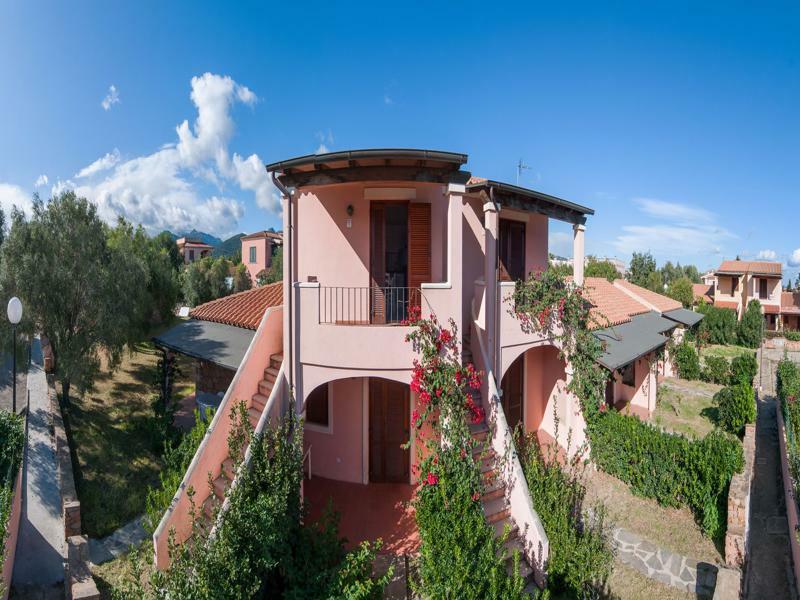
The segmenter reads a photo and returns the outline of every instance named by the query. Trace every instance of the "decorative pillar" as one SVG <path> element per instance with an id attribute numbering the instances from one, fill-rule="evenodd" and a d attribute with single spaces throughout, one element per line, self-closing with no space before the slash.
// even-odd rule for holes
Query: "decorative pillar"
<path id="1" fill-rule="evenodd" d="M 578 287 L 584 285 L 584 259 L 585 253 L 584 249 L 585 239 L 584 241 L 586 226 L 581 224 L 575 224 L 573 227 L 574 236 L 573 237 L 573 280 Z"/>
<path id="2" fill-rule="evenodd" d="M 484 245 L 485 264 L 484 268 L 485 294 L 485 318 L 487 349 L 490 363 L 487 367 L 498 380 L 499 375 L 498 336 L 497 302 L 499 293 L 498 286 L 498 242 L 499 218 L 497 206 L 491 202 L 487 202 L 483 205 L 485 234 Z"/>
<path id="3" fill-rule="evenodd" d="M 455 321 L 459 331 L 463 337 L 465 324 L 471 321 L 470 317 L 465 318 L 463 307 L 463 199 L 467 187 L 462 183 L 449 183 L 446 189 L 448 201 L 447 280 L 451 287 L 451 298 L 449 302 L 450 314 Z"/>

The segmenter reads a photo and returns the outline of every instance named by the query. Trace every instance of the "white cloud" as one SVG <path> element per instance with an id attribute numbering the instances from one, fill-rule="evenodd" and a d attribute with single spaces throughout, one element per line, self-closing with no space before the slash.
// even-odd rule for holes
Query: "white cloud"
<path id="1" fill-rule="evenodd" d="M 80 170 L 75 176 L 77 178 L 89 177 L 106 170 L 110 169 L 120 161 L 120 154 L 119 150 L 115 148 L 113 151 L 96 160 L 89 165 Z"/>
<path id="2" fill-rule="evenodd" d="M 774 261 L 777 259 L 777 254 L 774 250 L 768 249 L 760 250 L 757 255 L 757 259 L 760 259 Z"/>
<path id="3" fill-rule="evenodd" d="M 95 202 L 102 217 L 111 223 L 120 215 L 153 231 L 167 228 L 178 230 L 195 228 L 219 235 L 231 234 L 238 230 L 238 222 L 244 215 L 244 205 L 228 188 L 231 184 L 243 191 L 252 192 L 259 207 L 279 215 L 281 203 L 262 161 L 256 154 L 245 157 L 229 151 L 228 146 L 235 129 L 231 109 L 236 102 L 251 106 L 258 100 L 254 92 L 225 76 L 206 73 L 191 80 L 191 98 L 197 110 L 197 116 L 192 126 L 186 119 L 176 127 L 177 141 L 164 143 L 152 154 L 122 160 L 118 150 L 101 157 L 83 169 L 75 176 L 75 180 L 57 181 L 53 186 L 53 193 L 69 188 Z M 219 193 L 206 197 L 199 188 L 215 187 Z"/>
<path id="4" fill-rule="evenodd" d="M 108 92 L 101 102 L 101 105 L 104 110 L 107 111 L 115 104 L 119 103 L 120 99 L 118 91 L 115 85 L 111 84 L 109 88 Z"/>
<path id="5" fill-rule="evenodd" d="M 329 152 L 330 151 L 328 147 L 323 143 L 320 143 L 316 150 L 315 150 L 314 154 L 325 154 Z"/>
<path id="6" fill-rule="evenodd" d="M 316 131 L 315 136 L 319 142 L 318 146 L 314 153 L 315 154 L 324 154 L 330 152 L 332 147 L 335 142 L 334 137 L 331 130 L 329 129 L 326 131 Z"/>
<path id="7" fill-rule="evenodd" d="M 384 94 L 383 99 L 385 105 L 392 105 L 393 103 L 393 98 L 387 94 Z"/>
<path id="8" fill-rule="evenodd" d="M 8 216 L 14 207 L 15 207 L 30 215 L 33 203 L 31 196 L 18 186 L 5 183 L 0 183 L 0 207 Z"/>
<path id="9" fill-rule="evenodd" d="M 793 251 L 788 261 L 789 266 L 796 267 L 800 267 L 800 248 Z"/>
<path id="10" fill-rule="evenodd" d="M 671 202 L 650 198 L 634 198 L 634 201 L 645 214 L 654 217 L 677 222 L 695 223 L 702 222 L 712 222 L 714 218 L 713 213 L 701 208 L 694 207 L 684 204 L 675 202 Z"/>
<path id="11" fill-rule="evenodd" d="M 46 174 L 42 174 L 36 179 L 35 183 L 35 187 L 39 187 L 46 186 L 48 183 L 48 178 Z"/>

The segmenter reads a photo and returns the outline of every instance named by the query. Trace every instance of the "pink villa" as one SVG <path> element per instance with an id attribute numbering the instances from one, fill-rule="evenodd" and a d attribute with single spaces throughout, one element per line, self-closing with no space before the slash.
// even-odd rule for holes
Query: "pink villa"
<path id="1" fill-rule="evenodd" d="M 551 218 L 572 225 L 574 284 L 585 285 L 605 350 L 601 362 L 609 371 L 608 402 L 647 417 L 654 408 L 658 375 L 670 374 L 669 357 L 660 352 L 668 340 L 702 317 L 664 297 L 626 283 L 583 278 L 585 222 L 592 209 L 536 191 L 473 176 L 465 170 L 467 155 L 429 150 L 374 149 L 303 156 L 266 165 L 283 197 L 284 260 L 283 303 L 267 309 L 178 492 L 154 535 L 156 564 L 166 566 L 168 533 L 174 529 L 178 543 L 190 535 L 188 487 L 193 486 L 204 511 L 221 501 L 232 478 L 226 440 L 230 425 L 228 406 L 239 400 L 245 400 L 257 431 L 287 408 L 290 389 L 304 419 L 304 495 L 314 515 L 330 498 L 342 516 L 341 529 L 351 543 L 381 537 L 387 553 L 414 553 L 419 543 L 412 512 L 406 505 L 414 490 L 415 432 L 410 419 L 418 399 L 409 388 L 414 350 L 404 339 L 410 328 L 402 324 L 411 305 L 455 322 L 462 337 L 464 357 L 484 373 L 480 397 L 487 420 L 473 427 L 474 437 L 489 441 L 491 450 L 481 469 L 492 481 L 481 500 L 486 518 L 500 536 L 506 523 L 512 527 L 507 546 L 521 550 L 523 576 L 542 583 L 550 544 L 531 501 L 518 458 L 498 461 L 512 442 L 511 431 L 516 425 L 564 448 L 571 431 L 573 453 L 585 440 L 585 424 L 577 399 L 565 390 L 572 370 L 560 357 L 557 340 L 523 330 L 508 302 L 517 280 L 548 265 L 548 231 Z M 560 423 L 556 440 L 554 414 Z"/>
<path id="2" fill-rule="evenodd" d="M 725 260 L 715 272 L 716 280 L 713 291 L 714 305 L 719 307 L 732 309 L 737 313 L 737 319 L 741 318 L 751 300 L 759 299 L 766 329 L 772 331 L 779 329 L 781 309 L 782 277 L 782 266 L 780 262 Z"/>
<path id="3" fill-rule="evenodd" d="M 180 254 L 183 258 L 184 264 L 188 264 L 211 255 L 214 248 L 210 245 L 197 240 L 193 240 L 185 237 L 181 237 L 176 240 L 176 244 Z"/>
<path id="4" fill-rule="evenodd" d="M 261 231 L 241 237 L 241 260 L 246 267 L 250 275 L 251 280 L 255 284 L 258 274 L 269 269 L 272 263 L 272 257 L 276 246 L 282 245 L 283 234 L 268 231 Z"/>

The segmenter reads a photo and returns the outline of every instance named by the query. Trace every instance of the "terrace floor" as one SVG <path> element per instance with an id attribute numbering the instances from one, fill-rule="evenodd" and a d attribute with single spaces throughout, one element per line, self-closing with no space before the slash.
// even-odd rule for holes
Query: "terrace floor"
<path id="1" fill-rule="evenodd" d="M 414 491 L 414 486 L 407 484 L 375 483 L 366 485 L 332 480 L 316 476 L 303 481 L 304 500 L 309 504 L 309 521 L 313 522 L 318 519 L 330 500 L 334 509 L 340 514 L 339 535 L 347 539 L 347 548 L 353 548 L 362 541 L 374 541 L 380 538 L 383 542 L 381 553 L 400 555 L 416 552 L 420 542 L 413 509 L 410 505 Z"/>

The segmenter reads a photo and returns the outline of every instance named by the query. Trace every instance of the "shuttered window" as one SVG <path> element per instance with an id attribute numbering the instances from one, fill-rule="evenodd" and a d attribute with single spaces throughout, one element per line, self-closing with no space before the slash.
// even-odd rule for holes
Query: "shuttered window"
<path id="1" fill-rule="evenodd" d="M 419 291 L 421 284 L 431 282 L 432 278 L 431 257 L 431 205 L 424 203 L 409 203 L 408 211 L 408 287 L 412 289 L 410 303 L 419 306 L 422 300 Z"/>

